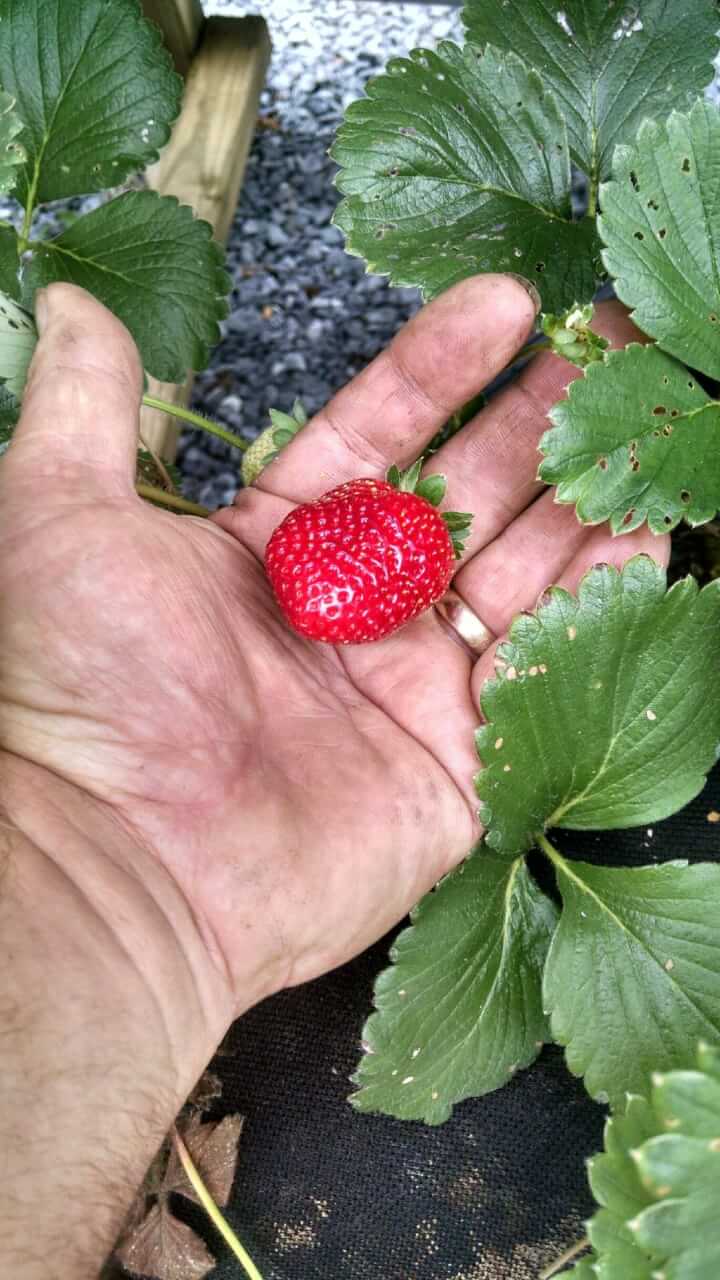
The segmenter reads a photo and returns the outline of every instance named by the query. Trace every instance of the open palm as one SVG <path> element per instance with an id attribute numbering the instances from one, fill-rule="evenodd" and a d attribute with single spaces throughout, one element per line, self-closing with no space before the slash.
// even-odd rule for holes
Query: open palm
<path id="1" fill-rule="evenodd" d="M 132 489 L 141 376 L 135 348 L 119 322 L 83 292 L 65 284 L 51 287 L 49 322 L 35 358 L 21 425 L 0 470 L 1 748 L 65 779 L 108 809 L 178 882 L 209 944 L 238 985 L 252 968 L 264 972 L 266 989 L 307 979 L 362 949 L 399 919 L 413 902 L 468 851 L 479 833 L 472 786 L 478 689 L 491 668 L 491 653 L 476 663 L 431 611 L 382 643 L 336 649 L 305 641 L 287 629 L 261 568 L 267 536 L 292 506 L 356 475 L 382 475 L 390 463 L 409 464 L 452 411 L 474 395 L 517 352 L 533 323 L 533 306 L 523 288 L 509 277 L 489 276 L 462 283 L 420 313 L 376 362 L 338 395 L 234 505 L 209 521 L 174 516 L 142 503 Z M 497 635 L 554 580 L 573 586 L 590 563 L 621 560 L 643 548 L 663 556 L 666 545 L 642 532 L 613 542 L 606 529 L 585 530 L 536 483 L 537 442 L 548 406 L 561 395 L 571 369 L 545 354 L 433 458 L 432 470 L 447 474 L 449 506 L 477 514 L 455 587 Z M 622 345 L 635 334 L 621 308 L 608 308 L 601 319 L 607 335 Z"/>

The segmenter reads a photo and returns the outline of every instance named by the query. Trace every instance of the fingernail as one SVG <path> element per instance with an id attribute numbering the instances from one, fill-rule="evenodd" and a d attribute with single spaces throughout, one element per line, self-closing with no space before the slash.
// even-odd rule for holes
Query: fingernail
<path id="1" fill-rule="evenodd" d="M 519 274 L 511 272 L 507 272 L 506 274 L 519 283 L 526 291 L 533 302 L 537 314 L 541 311 L 542 305 L 541 297 L 535 285 L 526 278 Z"/>
<path id="2" fill-rule="evenodd" d="M 36 326 L 39 334 L 42 335 L 47 325 L 49 317 L 49 309 L 47 297 L 47 290 L 43 288 L 37 291 L 35 295 L 35 316 Z"/>

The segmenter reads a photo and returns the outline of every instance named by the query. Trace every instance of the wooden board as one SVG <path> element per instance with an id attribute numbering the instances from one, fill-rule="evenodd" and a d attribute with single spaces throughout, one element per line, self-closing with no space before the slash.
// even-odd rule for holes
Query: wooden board
<path id="1" fill-rule="evenodd" d="M 217 240 L 225 243 L 233 219 L 257 117 L 258 103 L 270 55 L 270 39 L 264 19 L 255 16 L 237 19 L 211 18 L 205 22 L 202 38 L 187 79 L 183 108 L 170 141 L 157 164 L 146 172 L 149 185 L 162 194 L 172 194 L 193 207 L 197 215 L 212 223 Z M 141 434 L 150 446 L 169 460 L 174 456 L 178 432 L 176 420 L 152 410 L 142 409 Z M 190 377 L 182 387 L 150 381 L 149 394 L 177 403 L 187 403 L 192 381 Z"/>
<path id="2" fill-rule="evenodd" d="M 203 11 L 200 0 L 142 0 L 145 15 L 161 28 L 166 43 L 173 56 L 177 70 L 184 76 L 188 73 L 194 51 L 198 43 L 203 20 Z"/>

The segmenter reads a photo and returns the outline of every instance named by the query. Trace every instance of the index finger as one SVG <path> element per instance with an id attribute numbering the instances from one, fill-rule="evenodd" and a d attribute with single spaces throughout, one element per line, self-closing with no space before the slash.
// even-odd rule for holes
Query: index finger
<path id="1" fill-rule="evenodd" d="M 478 393 L 503 368 L 522 345 L 531 330 L 539 305 L 518 276 L 489 274 L 464 280 L 427 305 L 395 337 L 388 348 L 333 398 L 261 474 L 254 484 L 265 492 L 297 502 L 308 501 L 339 484 L 359 476 L 383 477 L 390 465 L 406 466 L 413 462 L 451 414 Z"/>

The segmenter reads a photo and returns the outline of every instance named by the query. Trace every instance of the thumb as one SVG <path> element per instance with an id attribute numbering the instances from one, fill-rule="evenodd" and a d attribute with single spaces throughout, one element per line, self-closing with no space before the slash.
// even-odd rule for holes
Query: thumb
<path id="1" fill-rule="evenodd" d="M 36 320 L 40 337 L 31 363 L 19 422 L 3 465 L 13 469 L 15 481 L 25 472 L 36 482 L 42 476 L 46 486 L 56 483 L 64 489 L 79 487 L 86 493 L 125 494 L 134 487 L 139 409 L 142 392 L 142 370 L 138 351 L 127 329 L 113 314 L 83 289 L 67 283 L 55 283 L 36 294 Z"/>

